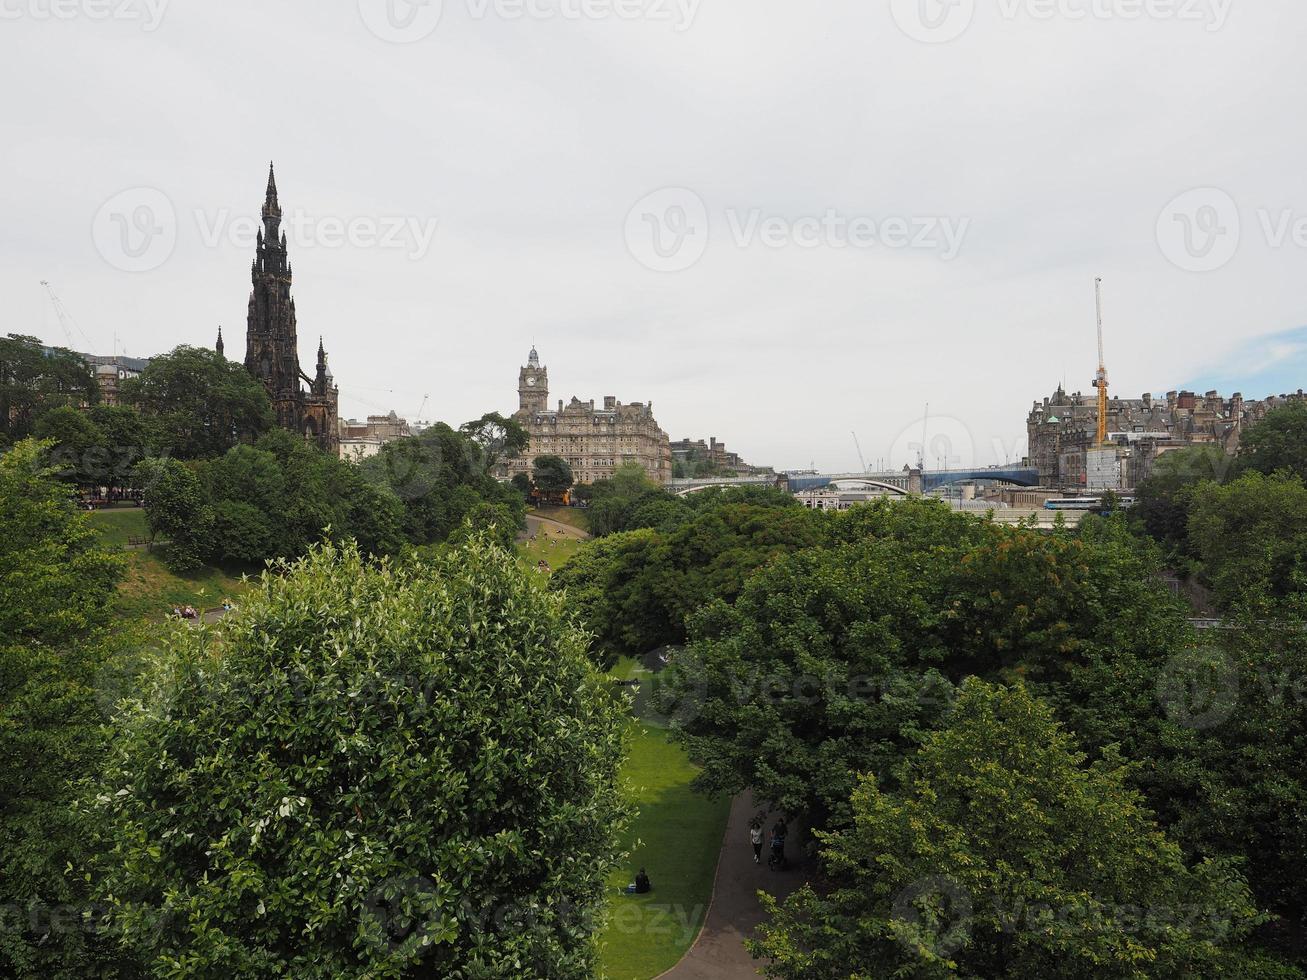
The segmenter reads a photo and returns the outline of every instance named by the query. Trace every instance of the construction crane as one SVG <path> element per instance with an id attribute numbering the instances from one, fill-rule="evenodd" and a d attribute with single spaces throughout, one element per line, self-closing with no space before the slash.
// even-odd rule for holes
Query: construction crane
<path id="1" fill-rule="evenodd" d="M 852 432 L 852 434 L 860 464 L 862 473 L 866 473 L 869 472 L 867 468 L 856 432 Z"/>
<path id="2" fill-rule="evenodd" d="M 1097 402 L 1098 406 L 1096 440 L 1095 447 L 1101 447 L 1106 443 L 1107 433 L 1108 399 L 1108 378 L 1105 362 L 1103 333 L 1102 278 L 1095 278 L 1095 287 L 1097 322 L 1097 335 L 1099 360 L 1097 372 L 1093 384 L 1098 393 Z"/>
<path id="3" fill-rule="evenodd" d="M 68 312 L 51 284 L 47 281 L 42 280 L 41 284 L 47 291 L 56 314 L 67 340 L 69 348 L 75 348 L 76 344 L 73 335 L 72 328 L 76 328 L 88 345 L 90 345 L 90 341 L 72 316 Z"/>

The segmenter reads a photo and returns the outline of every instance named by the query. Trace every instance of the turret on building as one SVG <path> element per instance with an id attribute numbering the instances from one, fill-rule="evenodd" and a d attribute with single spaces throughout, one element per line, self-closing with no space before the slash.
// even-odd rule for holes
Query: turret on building
<path id="1" fill-rule="evenodd" d="M 245 367 L 266 386 L 278 425 L 313 442 L 334 455 L 338 450 L 338 390 L 327 367 L 325 350 L 320 342 L 316 377 L 311 378 L 302 371 L 298 358 L 296 310 L 291 291 L 293 272 L 288 256 L 285 232 L 281 230 L 282 210 L 279 204 L 274 171 L 270 165 L 265 201 L 262 211 L 262 226 L 258 233 L 256 256 L 251 268 L 252 288 L 249 299 Z M 307 393 L 301 386 L 301 381 L 311 386 Z"/>

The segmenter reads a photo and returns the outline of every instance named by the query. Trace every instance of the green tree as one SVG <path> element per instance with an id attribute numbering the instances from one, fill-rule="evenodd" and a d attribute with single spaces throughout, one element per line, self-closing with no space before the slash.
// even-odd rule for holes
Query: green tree
<path id="1" fill-rule="evenodd" d="M 382 447 L 380 453 L 360 463 L 358 471 L 369 483 L 386 488 L 403 506 L 403 533 L 410 542 L 421 545 L 445 541 L 461 525 L 471 508 L 483 501 L 506 506 L 520 528 L 525 508 L 524 498 L 515 489 L 492 478 L 479 464 L 481 451 L 468 437 L 443 424 L 438 424 L 423 431 L 419 436 L 392 441 Z"/>
<path id="2" fill-rule="evenodd" d="M 175 459 L 151 459 L 140 462 L 134 472 L 134 482 L 144 490 L 144 505 L 151 543 L 161 536 L 169 542 L 168 563 L 178 571 L 190 571 L 204 562 L 211 549 L 212 509 L 207 505 L 198 477 L 192 468 Z"/>
<path id="3" fill-rule="evenodd" d="M 99 388 L 93 373 L 82 356 L 63 348 L 47 348 L 38 338 L 11 333 L 0 339 L 0 449 L 33 434 L 34 424 L 43 413 L 57 407 L 95 404 L 99 398 Z"/>
<path id="4" fill-rule="evenodd" d="M 569 605 L 595 636 L 594 653 L 601 666 L 610 667 L 623 654 L 640 656 L 666 642 L 669 632 L 666 609 L 661 604 L 654 584 L 657 578 L 657 551 L 663 540 L 651 530 L 638 530 L 612 535 L 588 544 L 553 573 L 549 588 L 567 593 Z"/>
<path id="5" fill-rule="evenodd" d="M 835 887 L 820 895 L 807 886 L 781 906 L 764 896 L 772 916 L 753 951 L 769 958 L 768 976 L 801 980 L 863 976 L 1003 978 L 1151 978 L 1295 976 L 1297 972 L 1247 953 L 1240 944 L 1262 919 L 1233 864 L 1213 859 L 1190 867 L 1127 783 L 1127 768 L 1114 758 L 1088 765 L 1047 708 L 1020 687 L 1010 690 L 973 680 L 963 687 L 947 728 L 929 736 L 918 755 L 903 765 L 897 792 L 886 791 L 875 777 L 865 777 L 852 797 L 853 826 L 823 837 L 823 858 Z"/>
<path id="6" fill-rule="evenodd" d="M 470 440 L 470 444 L 479 449 L 479 463 L 484 472 L 491 473 L 502 459 L 519 457 L 529 446 L 529 435 L 524 427 L 515 418 L 506 418 L 495 411 L 460 427 L 459 431 Z"/>
<path id="7" fill-rule="evenodd" d="M 825 542 L 828 528 L 820 513 L 799 507 L 774 507 L 726 502 L 711 508 L 687 512 L 685 520 L 666 531 L 626 532 L 588 544 L 551 578 L 550 588 L 565 589 L 576 596 L 585 622 L 598 636 L 597 656 L 606 663 L 619 654 L 640 657 L 655 647 L 685 641 L 687 616 L 715 597 L 733 603 L 750 575 L 776 557 Z"/>
<path id="8" fill-rule="evenodd" d="M 1241 438 L 1238 461 L 1241 468 L 1269 475 L 1285 470 L 1307 481 L 1307 402 L 1293 401 L 1272 410 L 1261 420 L 1244 432 Z"/>
<path id="9" fill-rule="evenodd" d="M 100 547 L 99 538 L 85 516 L 74 509 L 69 485 L 62 483 L 43 461 L 50 444 L 26 439 L 0 458 L 0 641 L 11 643 L 35 642 L 50 645 L 78 636 L 106 622 L 121 564 Z"/>
<path id="10" fill-rule="evenodd" d="M 1129 513 L 1132 525 L 1158 542 L 1166 552 L 1170 561 L 1182 570 L 1186 570 L 1194 555 L 1188 539 L 1188 521 L 1196 489 L 1205 482 L 1223 483 L 1232 460 L 1218 447 L 1210 446 L 1195 446 L 1169 452 L 1158 458 L 1149 477 L 1141 483 L 1136 492 L 1136 503 Z"/>
<path id="11" fill-rule="evenodd" d="M 533 460 L 533 484 L 545 495 L 560 495 L 569 489 L 574 483 L 574 476 L 570 465 L 561 457 L 554 455 L 540 455 Z"/>
<path id="12" fill-rule="evenodd" d="M 624 816 L 617 785 L 625 712 L 586 657 L 586 642 L 559 599 L 538 588 L 512 555 L 476 541 L 439 557 L 398 568 L 368 564 L 354 547 L 323 546 L 293 565 L 279 566 L 217 631 L 178 631 L 158 672 L 125 712 L 94 803 L 107 851 L 102 895 L 125 939 L 161 975 L 200 977 L 589 977 L 595 966 L 589 922 L 601 905 Z"/>
<path id="13" fill-rule="evenodd" d="M 240 364 L 230 362 L 208 349 L 180 346 L 170 353 L 153 359 L 141 375 L 122 384 L 122 400 L 136 406 L 156 424 L 161 446 L 169 455 L 183 459 L 205 459 L 219 456 L 240 442 L 248 442 L 274 426 L 271 404 L 262 384 Z"/>
<path id="14" fill-rule="evenodd" d="M 96 405 L 89 410 L 90 418 L 103 434 L 105 452 L 103 469 L 96 477 L 111 492 L 130 486 L 132 473 L 136 464 L 155 453 L 157 438 L 152 426 L 136 409 L 125 406 Z"/>
<path id="15" fill-rule="evenodd" d="M 86 879 L 88 829 L 73 811 L 78 781 L 94 772 L 102 750 L 101 677 L 116 651 L 98 632 L 109 623 L 121 562 L 100 547 L 99 537 L 70 501 L 70 489 L 42 464 L 44 445 L 25 439 L 0 458 L 0 706 L 0 967 L 0 975 L 24 978 L 73 978 L 122 976 L 110 937 L 97 932 Z M 118 630 L 123 646 L 135 642 Z"/>
<path id="16" fill-rule="evenodd" d="M 54 443 L 49 452 L 49 461 L 58 471 L 62 479 L 81 487 L 99 484 L 108 457 L 105 435 L 85 411 L 65 406 L 50 410 L 41 416 L 34 428 L 34 437 Z"/>
<path id="17" fill-rule="evenodd" d="M 1189 520 L 1189 537 L 1202 565 L 1202 578 L 1212 589 L 1217 604 L 1227 609 L 1260 596 L 1282 596 L 1307 588 L 1307 488 L 1300 477 L 1283 474 L 1267 476 L 1252 470 L 1228 485 L 1202 484 L 1196 492 Z"/>
<path id="18" fill-rule="evenodd" d="M 520 522 L 506 505 L 480 501 L 467 512 L 462 524 L 449 539 L 452 544 L 461 544 L 471 539 L 481 537 L 492 541 L 504 550 L 512 550 L 515 546 Z"/>
<path id="19" fill-rule="evenodd" d="M 590 489 L 591 497 L 587 514 L 590 531 L 596 538 L 640 527 L 654 527 L 688 511 L 683 502 L 658 487 L 638 464 L 627 463 L 618 467 L 611 478 L 596 481 Z"/>
<path id="20" fill-rule="evenodd" d="M 748 579 L 733 607 L 718 599 L 691 618 L 691 643 L 674 661 L 662 681 L 663 711 L 675 720 L 675 735 L 702 770 L 696 781 L 707 792 L 735 794 L 749 788 L 777 809 L 807 813 L 814 827 L 847 822 L 847 806 L 857 772 L 886 773 L 942 715 L 952 696 L 952 686 L 939 669 L 947 655 L 937 636 L 944 607 L 941 578 L 924 557 L 891 540 L 868 540 L 837 548 L 812 548 L 776 560 Z"/>

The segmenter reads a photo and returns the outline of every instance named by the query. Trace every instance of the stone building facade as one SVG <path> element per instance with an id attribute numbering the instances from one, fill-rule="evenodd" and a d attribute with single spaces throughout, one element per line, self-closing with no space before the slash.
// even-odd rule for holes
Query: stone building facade
<path id="1" fill-rule="evenodd" d="M 350 419 L 341 421 L 339 425 L 339 456 L 343 459 L 358 461 L 378 454 L 383 445 L 394 440 L 410 436 L 414 433 L 407 420 L 400 417 L 392 410 L 386 415 L 369 415 L 365 423 Z"/>
<path id="2" fill-rule="evenodd" d="M 111 406 L 120 404 L 122 382 L 139 377 L 150 363 L 150 359 L 130 357 L 123 355 L 99 355 L 81 354 L 97 380 L 102 404 Z"/>
<path id="3" fill-rule="evenodd" d="M 774 472 L 771 467 L 754 466 L 744 462 L 738 453 L 728 451 L 726 445 L 711 436 L 706 442 L 702 439 L 694 440 L 687 438 L 671 443 L 674 470 L 680 471 L 680 475 L 691 477 L 699 475 L 699 471 L 705 469 L 710 473 L 741 476 L 766 475 Z"/>
<path id="4" fill-rule="evenodd" d="M 282 211 L 279 205 L 274 173 L 270 167 L 265 202 L 262 211 L 263 224 L 258 234 L 256 257 L 251 268 L 252 286 L 248 307 L 245 367 L 265 385 L 279 426 L 318 444 L 325 451 L 337 455 L 339 443 L 338 418 L 338 390 L 327 364 L 326 353 L 320 338 L 315 376 L 311 377 L 301 370 L 298 353 L 295 302 L 291 295 L 292 267 L 288 259 L 286 237 L 281 229 Z M 216 348 L 222 353 L 221 333 Z M 306 391 L 301 385 L 301 380 L 309 386 Z"/>
<path id="5" fill-rule="evenodd" d="M 1149 476 L 1156 459 L 1169 450 L 1200 445 L 1216 446 L 1229 455 L 1237 450 L 1241 432 L 1279 405 L 1306 398 L 1301 389 L 1295 394 L 1272 396 L 1262 400 L 1247 400 L 1238 392 L 1226 399 L 1214 390 L 1201 395 L 1186 391 L 1170 391 L 1163 399 L 1145 393 L 1138 399 L 1112 398 L 1108 404 L 1108 448 L 1115 451 L 1119 488 L 1133 488 Z M 1035 403 L 1027 419 L 1029 446 L 1028 465 L 1038 468 L 1043 486 L 1074 488 L 1090 483 L 1088 465 L 1097 429 L 1097 394 L 1068 393 L 1060 386 L 1052 396 Z"/>
<path id="6" fill-rule="evenodd" d="M 541 455 L 556 455 L 566 460 L 572 468 L 576 484 L 589 484 L 612 476 L 617 467 L 632 462 L 641 466 L 653 481 L 662 484 L 672 478 L 672 455 L 668 436 L 658 425 L 653 415 L 653 403 L 623 404 L 612 396 L 605 396 L 601 407 L 592 400 L 583 402 L 574 396 L 568 404 L 558 399 L 556 410 L 549 407 L 548 369 L 540 364 L 538 352 L 533 348 L 519 374 L 519 407 L 514 416 L 528 432 L 530 441 L 527 452 L 504 463 L 504 475 L 510 478 L 518 473 L 530 473 L 532 460 Z"/>

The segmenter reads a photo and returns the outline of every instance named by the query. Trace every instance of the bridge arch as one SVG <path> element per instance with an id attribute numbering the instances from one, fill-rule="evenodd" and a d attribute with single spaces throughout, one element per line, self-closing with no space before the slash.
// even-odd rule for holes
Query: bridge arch
<path id="1" fill-rule="evenodd" d="M 874 490 L 883 491 L 888 495 L 908 496 L 908 492 L 906 488 L 886 482 L 867 479 L 840 479 L 833 481 L 826 485 L 825 489 L 857 491 L 862 490 Z"/>

